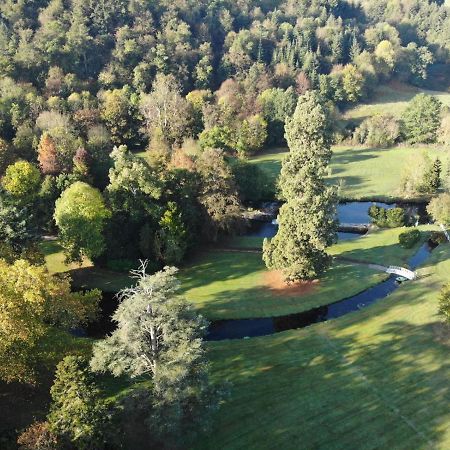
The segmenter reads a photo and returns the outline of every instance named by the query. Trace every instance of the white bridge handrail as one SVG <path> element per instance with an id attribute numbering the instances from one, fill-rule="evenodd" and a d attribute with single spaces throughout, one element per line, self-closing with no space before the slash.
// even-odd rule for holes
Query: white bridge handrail
<path id="1" fill-rule="evenodd" d="M 410 280 L 414 280 L 416 278 L 416 274 L 415 272 L 408 269 L 396 266 L 389 266 L 386 271 L 387 273 L 394 274 L 405 277 L 406 278 Z"/>

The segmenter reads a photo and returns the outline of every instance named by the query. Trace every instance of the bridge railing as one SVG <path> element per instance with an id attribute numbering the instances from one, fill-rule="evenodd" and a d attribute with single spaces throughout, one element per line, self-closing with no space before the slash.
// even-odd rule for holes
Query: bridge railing
<path id="1" fill-rule="evenodd" d="M 415 272 L 405 268 L 397 266 L 389 266 L 386 272 L 389 273 L 398 275 L 403 276 L 408 279 L 413 280 L 417 277 Z"/>

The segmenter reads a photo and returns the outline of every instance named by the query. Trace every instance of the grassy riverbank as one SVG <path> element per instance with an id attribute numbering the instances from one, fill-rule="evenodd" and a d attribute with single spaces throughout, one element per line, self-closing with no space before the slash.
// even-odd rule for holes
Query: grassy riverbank
<path id="1" fill-rule="evenodd" d="M 228 245 L 235 248 L 241 246 L 244 252 L 219 250 L 201 253 L 180 273 L 183 289 L 187 298 L 209 319 L 240 318 L 277 316 L 304 311 L 352 296 L 376 284 L 387 276 L 383 273 L 377 272 L 367 267 L 340 259 L 334 260 L 333 265 L 318 282 L 305 284 L 303 289 L 284 289 L 278 285 L 273 285 L 273 281 L 262 260 L 261 252 L 245 252 L 245 247 L 261 245 L 263 239 L 242 237 L 229 241 Z M 332 256 L 368 263 L 387 265 L 406 265 L 408 260 L 417 250 L 421 243 L 410 249 L 403 249 L 398 243 L 398 236 L 404 229 L 394 229 L 373 231 L 366 236 L 353 240 L 340 242 L 329 249 Z M 432 227 L 422 225 L 423 241 Z"/>
<path id="2" fill-rule="evenodd" d="M 450 447 L 450 437 L 448 399 L 450 395 L 447 333 L 437 322 L 437 295 L 442 284 L 450 280 L 450 246 L 444 245 L 437 249 L 420 273 L 421 279 L 404 285 L 389 297 L 366 309 L 337 320 L 300 330 L 286 332 L 271 336 L 247 340 L 227 341 L 209 344 L 214 378 L 218 383 L 228 380 L 233 384 L 231 395 L 215 418 L 213 431 L 201 437 L 194 448 L 201 449 L 236 449 L 257 448 L 261 450 L 274 448 L 293 449 L 299 448 L 354 449 L 362 450 L 380 448 L 410 449 L 435 448 L 444 449 Z"/>

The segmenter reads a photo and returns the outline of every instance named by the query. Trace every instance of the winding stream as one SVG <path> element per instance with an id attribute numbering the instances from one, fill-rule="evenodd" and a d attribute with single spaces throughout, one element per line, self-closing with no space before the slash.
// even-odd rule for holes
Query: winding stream
<path id="1" fill-rule="evenodd" d="M 230 320 L 220 320 L 211 322 L 206 340 L 214 340 L 235 339 L 268 335 L 287 330 L 302 328 L 317 323 L 340 317 L 349 313 L 366 307 L 376 302 L 381 299 L 385 298 L 400 286 L 395 280 L 396 276 L 391 276 L 386 280 L 352 297 L 324 306 L 312 309 L 301 313 L 269 318 L 240 319 Z M 408 262 L 411 269 L 413 269 L 425 262 L 430 255 L 432 248 L 428 243 L 425 243 Z"/>
<path id="2" fill-rule="evenodd" d="M 208 331 L 207 340 L 213 340 L 236 339 L 268 335 L 287 330 L 302 328 L 317 323 L 340 317 L 347 314 L 364 308 L 388 296 L 401 285 L 396 282 L 396 276 L 391 276 L 386 280 L 356 295 L 325 306 L 315 308 L 304 312 L 276 317 L 244 319 L 236 319 L 212 321 Z M 338 210 L 338 218 L 341 223 L 366 224 L 370 223 L 368 212 L 369 207 L 374 204 L 386 208 L 392 208 L 397 205 L 375 202 L 352 202 L 339 205 Z M 277 231 L 277 224 L 266 222 L 253 227 L 248 235 L 256 237 L 273 237 Z M 430 255 L 432 248 L 427 242 L 408 260 L 408 266 L 413 269 L 422 264 Z M 422 223 L 426 218 L 418 205 L 402 205 L 410 216 L 418 216 Z M 338 240 L 356 239 L 362 236 L 360 234 L 339 232 Z"/>
<path id="3" fill-rule="evenodd" d="M 283 331 L 305 327 L 317 323 L 340 317 L 351 312 L 364 308 L 387 296 L 400 286 L 395 282 L 395 275 L 386 280 L 352 297 L 321 307 L 316 308 L 300 313 L 276 317 L 262 318 L 221 320 L 211 322 L 206 339 L 211 341 L 229 339 L 236 339 L 268 335 Z M 118 301 L 114 293 L 103 292 L 100 308 L 101 314 L 98 320 L 90 324 L 83 330 L 71 330 L 75 334 L 81 336 L 88 336 L 94 338 L 101 338 L 115 330 L 115 323 L 112 322 L 111 317 L 118 305 Z M 368 208 L 374 202 L 353 202 L 339 205 L 338 210 L 338 217 L 341 222 L 350 223 L 369 223 Z M 247 235 L 254 237 L 273 237 L 277 231 L 277 225 L 270 222 L 258 222 L 252 226 Z M 432 249 L 428 243 L 422 246 L 408 262 L 409 267 L 413 269 L 422 264 L 429 256 Z M 402 205 L 402 207 L 410 208 L 410 214 L 420 216 L 422 223 L 425 219 L 417 205 Z M 338 234 L 339 240 L 355 239 L 360 238 L 361 234 L 342 232 Z M 377 205 L 389 208 L 396 206 L 376 202 Z"/>

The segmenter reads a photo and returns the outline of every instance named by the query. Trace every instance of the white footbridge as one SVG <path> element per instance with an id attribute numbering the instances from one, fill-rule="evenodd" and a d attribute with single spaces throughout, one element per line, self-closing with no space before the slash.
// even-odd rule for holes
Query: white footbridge
<path id="1" fill-rule="evenodd" d="M 396 266 L 390 266 L 386 268 L 386 273 L 393 274 L 403 277 L 409 280 L 415 280 L 417 276 L 415 272 L 408 269 Z"/>
<path id="2" fill-rule="evenodd" d="M 402 267 L 396 266 L 384 266 L 376 264 L 369 264 L 369 267 L 375 270 L 381 271 L 386 273 L 391 274 L 397 275 L 409 280 L 414 280 L 418 277 L 417 276 L 416 272 L 410 270 Z"/>

